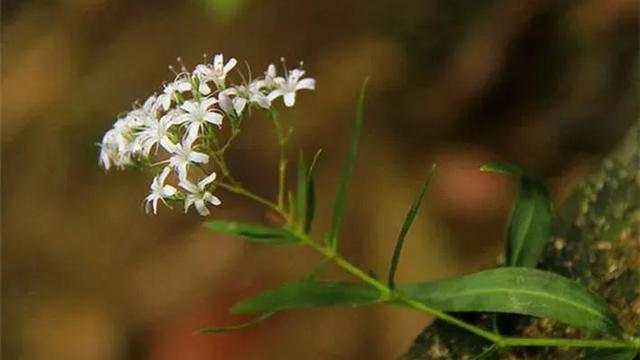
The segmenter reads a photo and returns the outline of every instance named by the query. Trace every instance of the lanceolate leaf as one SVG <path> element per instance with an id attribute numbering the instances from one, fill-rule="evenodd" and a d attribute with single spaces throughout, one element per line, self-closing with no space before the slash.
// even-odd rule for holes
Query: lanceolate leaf
<path id="1" fill-rule="evenodd" d="M 269 312 L 295 308 L 305 308 L 339 306 L 358 306 L 377 302 L 381 299 L 379 291 L 365 284 L 341 282 L 316 282 L 308 279 L 299 282 L 284 284 L 264 292 L 254 297 L 244 300 L 233 306 L 232 313 L 246 313 Z"/>
<path id="2" fill-rule="evenodd" d="M 483 271 L 457 278 L 421 283 L 397 285 L 398 290 L 409 297 L 418 299 L 435 308 L 446 311 L 459 312 L 489 312 L 522 314 L 555 320 L 560 322 L 610 335 L 620 335 L 620 329 L 606 302 L 601 298 L 576 282 L 551 272 L 527 268 L 508 267 Z"/>
<path id="3" fill-rule="evenodd" d="M 194 334 L 204 334 L 219 333 L 237 331 L 249 328 L 255 326 L 271 317 L 275 312 L 268 312 L 270 313 L 265 313 L 249 321 L 239 324 L 220 326 L 207 327 L 194 331 Z"/>
<path id="4" fill-rule="evenodd" d="M 340 179 L 336 193 L 336 197 L 333 209 L 331 225 L 326 237 L 326 242 L 329 247 L 333 249 L 337 248 L 337 238 L 343 216 L 346 194 L 352 175 L 357 146 L 361 131 L 363 121 L 364 103 L 367 81 L 366 79 L 360 91 L 357 105 L 355 123 L 352 131 L 350 140 L 344 164 L 343 173 Z"/>
<path id="5" fill-rule="evenodd" d="M 507 232 L 507 265 L 512 266 L 535 267 L 551 234 L 552 218 L 551 202 L 542 183 L 524 176 L 520 178 L 520 184 L 518 194 L 513 206 Z"/>
<path id="6" fill-rule="evenodd" d="M 550 236 L 552 223 L 552 205 L 544 185 L 539 181 L 528 177 L 520 167 L 512 163 L 506 162 L 488 162 L 481 166 L 481 171 L 487 171 L 516 176 L 518 180 L 518 192 L 512 208 L 507 230 L 506 255 L 508 266 L 535 267 Z"/>
<path id="7" fill-rule="evenodd" d="M 307 175 L 307 207 L 304 228 L 304 232 L 310 233 L 315 213 L 315 182 L 314 178 L 316 165 L 320 155 L 322 153 L 322 149 L 319 149 L 316 153 L 309 168 Z"/>
<path id="8" fill-rule="evenodd" d="M 418 211 L 435 170 L 435 165 L 434 163 L 427 178 L 423 183 L 418 193 L 415 198 L 402 226 L 396 242 L 390 266 L 388 277 L 388 284 L 391 289 L 393 289 L 395 285 L 395 275 L 397 268 L 405 237 L 409 230 Z"/>
<path id="9" fill-rule="evenodd" d="M 214 220 L 205 222 L 205 226 L 213 231 L 227 235 L 236 236 L 249 240 L 262 243 L 273 244 L 286 244 L 298 242 L 298 240 L 294 235 L 285 229 L 279 228 L 273 228 L 261 225 L 222 220 Z"/>

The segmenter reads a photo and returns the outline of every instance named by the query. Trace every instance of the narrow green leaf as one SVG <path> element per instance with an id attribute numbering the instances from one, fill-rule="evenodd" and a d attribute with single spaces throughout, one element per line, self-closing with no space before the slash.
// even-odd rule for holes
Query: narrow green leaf
<path id="1" fill-rule="evenodd" d="M 516 176 L 520 176 L 524 175 L 523 169 L 517 165 L 513 163 L 504 161 L 491 161 L 484 164 L 480 167 L 480 170 L 486 172 L 495 172 L 510 175 Z"/>
<path id="2" fill-rule="evenodd" d="M 288 309 L 339 306 L 358 306 L 377 302 L 381 299 L 379 291 L 363 283 L 331 282 L 316 282 L 308 279 L 299 282 L 287 283 L 266 291 L 254 297 L 241 301 L 232 307 L 232 313 L 244 313 L 270 312 Z"/>
<path id="3" fill-rule="evenodd" d="M 392 290 L 395 286 L 395 276 L 405 238 L 413 222 L 421 204 L 425 194 L 433 177 L 436 166 L 433 164 L 429 173 L 422 185 L 419 191 L 414 199 L 410 209 L 403 223 L 395 245 L 388 275 L 388 285 Z"/>
<path id="4" fill-rule="evenodd" d="M 518 177 L 518 192 L 512 208 L 507 230 L 506 256 L 507 266 L 514 266 L 535 267 L 550 236 L 552 223 L 552 205 L 546 190 L 542 183 L 527 176 L 519 166 L 508 162 L 488 162 L 481 166 L 481 171 L 488 171 L 501 173 Z"/>
<path id="5" fill-rule="evenodd" d="M 483 271 L 457 278 L 428 282 L 398 285 L 398 290 L 407 296 L 414 298 L 443 311 L 464 312 L 489 312 L 522 314 L 554 320 L 575 326 L 611 335 L 620 335 L 620 329 L 607 303 L 600 297 L 576 282 L 551 272 L 527 268 L 507 267 Z"/>
<path id="6" fill-rule="evenodd" d="M 352 175 L 357 146 L 362 127 L 364 110 L 364 103 L 367 84 L 368 80 L 365 80 L 361 88 L 357 105 L 355 121 L 350 140 L 344 164 L 343 173 L 337 188 L 335 201 L 333 209 L 331 226 L 326 238 L 326 242 L 328 247 L 335 250 L 337 247 L 337 240 L 338 234 L 343 217 L 346 194 Z"/>
<path id="7" fill-rule="evenodd" d="M 305 233 L 310 233 L 315 213 L 315 180 L 314 178 L 316 165 L 320 155 L 322 153 L 322 149 L 319 149 L 314 156 L 307 175 L 307 207 L 304 228 Z"/>
<path id="8" fill-rule="evenodd" d="M 237 331 L 249 328 L 255 326 L 264 321 L 270 318 L 276 312 L 269 312 L 261 315 L 249 321 L 239 324 L 220 326 L 207 327 L 194 331 L 194 334 L 202 334 L 221 333 L 228 332 Z"/>
<path id="9" fill-rule="evenodd" d="M 213 220 L 204 223 L 206 227 L 213 231 L 227 235 L 236 236 L 257 242 L 271 244 L 286 244 L 295 243 L 299 241 L 294 235 L 285 229 L 279 228 L 273 228 L 261 225 L 252 224 L 223 220 Z"/>
<path id="10" fill-rule="evenodd" d="M 635 350 L 621 349 L 599 349 L 597 350 L 588 351 L 582 359 L 583 360 L 632 360 L 636 359 L 636 356 L 640 356 L 640 353 Z"/>
<path id="11" fill-rule="evenodd" d="M 520 178 L 520 183 L 518 193 L 512 209 L 507 232 L 507 266 L 536 267 L 551 233 L 552 223 L 552 205 L 544 185 L 540 182 L 524 176 Z"/>
<path id="12" fill-rule="evenodd" d="M 296 223 L 301 224 L 306 224 L 305 215 L 307 208 L 307 192 L 308 188 L 307 179 L 307 169 L 305 164 L 304 157 L 302 152 L 300 152 L 298 160 L 297 183 L 296 201 L 295 212 L 295 219 Z"/>

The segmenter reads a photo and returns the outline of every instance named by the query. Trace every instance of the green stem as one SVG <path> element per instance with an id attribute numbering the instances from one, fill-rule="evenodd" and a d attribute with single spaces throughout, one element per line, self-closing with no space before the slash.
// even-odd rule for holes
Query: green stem
<path id="1" fill-rule="evenodd" d="M 302 234 L 297 234 L 301 239 L 303 243 L 308 245 L 324 256 L 331 259 L 341 268 L 353 276 L 377 289 L 381 294 L 382 297 L 426 313 L 447 322 L 465 329 L 477 335 L 488 339 L 495 342 L 500 336 L 490 332 L 452 316 L 444 312 L 429 306 L 419 301 L 405 296 L 398 292 L 391 289 L 384 283 L 374 278 L 336 253 L 334 249 L 320 245 L 312 240 L 309 236 Z"/>
<path id="2" fill-rule="evenodd" d="M 339 267 L 356 278 L 378 290 L 384 302 L 400 304 L 421 312 L 426 313 L 448 323 L 466 330 L 493 343 L 493 348 L 503 348 L 524 346 L 529 347 L 547 347 L 551 346 L 581 348 L 607 348 L 640 350 L 640 338 L 634 337 L 625 340 L 607 339 L 577 339 L 555 338 L 529 338 L 504 336 L 494 331 L 489 331 L 453 316 L 444 311 L 434 308 L 417 299 L 409 297 L 391 288 L 386 284 L 373 277 L 337 253 L 335 249 L 324 246 L 316 242 L 306 233 L 294 232 L 302 244 L 308 246 L 327 259 L 332 261 Z M 287 223 L 291 223 L 291 218 L 283 207 L 249 191 L 240 186 L 223 183 L 216 183 L 216 185 L 234 193 L 242 195 L 264 205 L 278 213 Z"/>
<path id="3" fill-rule="evenodd" d="M 214 184 L 224 189 L 237 194 L 244 196 L 257 202 L 267 207 L 281 215 L 285 221 L 289 221 L 288 215 L 276 204 L 254 193 L 247 190 L 239 185 L 234 185 L 221 182 L 215 182 Z"/>
<path id="4" fill-rule="evenodd" d="M 211 156 L 222 172 L 223 178 L 227 178 L 233 183 L 237 183 L 233 178 L 227 165 L 224 156 L 224 151 L 221 150 L 224 149 L 220 147 L 216 136 L 212 132 L 209 138 L 210 138 L 215 148 L 215 150 L 211 152 Z M 229 140 L 225 146 L 231 142 Z"/>
<path id="5" fill-rule="evenodd" d="M 286 169 L 287 163 L 285 155 L 285 146 L 287 141 L 287 137 L 283 133 L 283 131 L 281 123 L 277 113 L 274 111 L 270 111 L 269 113 L 274 125 L 275 130 L 278 141 L 279 149 L 278 183 L 278 187 L 277 202 L 279 207 L 284 208 L 285 187 Z"/>
<path id="6" fill-rule="evenodd" d="M 633 349 L 640 350 L 640 344 L 637 338 L 632 339 L 628 341 L 622 340 L 592 339 L 574 339 L 552 338 L 531 338 L 509 337 L 502 337 L 502 347 L 524 346 L 533 347 L 546 347 L 550 346 L 563 347 L 601 348 Z"/>
<path id="7" fill-rule="evenodd" d="M 412 298 L 392 289 L 382 282 L 374 278 L 335 252 L 335 250 L 318 244 L 306 234 L 296 233 L 301 243 L 307 245 L 328 259 L 333 260 L 335 264 L 353 276 L 377 289 L 381 294 L 381 298 L 388 302 L 404 305 L 418 311 L 424 312 L 450 324 L 461 328 L 492 342 L 496 348 L 503 348 L 520 346 L 541 347 L 555 346 L 562 347 L 595 348 L 640 349 L 640 338 L 633 338 L 629 340 L 584 339 L 507 337 L 493 331 L 489 331 L 467 322 L 438 309 L 432 307 L 419 300 Z"/>
<path id="8" fill-rule="evenodd" d="M 240 132 L 239 130 L 235 129 L 234 129 L 229 137 L 225 143 L 216 153 L 224 157 L 225 151 L 228 149 L 232 142 L 237 136 Z"/>

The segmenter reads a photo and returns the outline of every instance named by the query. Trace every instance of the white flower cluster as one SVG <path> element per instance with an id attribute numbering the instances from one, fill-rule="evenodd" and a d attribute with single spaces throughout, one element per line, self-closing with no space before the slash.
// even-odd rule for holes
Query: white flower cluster
<path id="1" fill-rule="evenodd" d="M 188 72 L 184 66 L 174 81 L 164 84 L 161 94 L 153 94 L 141 105 L 137 105 L 127 113 L 119 117 L 111 129 L 106 132 L 100 145 L 99 163 L 104 169 L 142 166 L 161 169 L 152 181 L 149 194 L 145 199 L 145 208 L 147 212 L 157 213 L 158 201 L 165 203 L 167 199 L 184 201 L 185 213 L 193 204 L 200 215 L 205 216 L 209 214 L 208 205 L 218 206 L 221 200 L 210 192 L 215 188 L 216 171 L 204 171 L 204 165 L 209 163 L 211 156 L 216 156 L 216 149 L 211 146 L 227 117 L 232 127 L 237 125 L 246 112 L 247 108 L 253 106 L 269 111 L 274 100 L 281 97 L 288 108 L 294 106 L 298 89 L 315 89 L 315 79 L 303 77 L 305 72 L 300 69 L 286 70 L 284 76 L 278 76 L 275 64 L 269 65 L 263 77 L 238 85 L 227 85 L 227 75 L 238 63 L 233 57 L 225 63 L 222 53 L 213 56 L 213 63 L 198 64 L 192 72 Z M 195 177 L 191 168 L 196 168 L 203 176 L 193 182 L 189 179 Z M 166 184 L 168 176 L 173 173 L 177 186 Z"/>

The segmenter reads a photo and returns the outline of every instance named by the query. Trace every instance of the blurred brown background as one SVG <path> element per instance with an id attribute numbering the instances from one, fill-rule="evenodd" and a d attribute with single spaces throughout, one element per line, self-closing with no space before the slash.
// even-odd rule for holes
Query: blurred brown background
<path id="1" fill-rule="evenodd" d="M 489 0 L 355 1 L 198 0 L 184 1 L 65 0 L 4 0 L 2 4 L 2 350 L 3 359 L 385 359 L 401 354 L 429 319 L 421 315 L 382 307 L 289 312 L 245 332 L 213 336 L 193 336 L 191 331 L 201 326 L 239 322 L 226 311 L 237 299 L 277 283 L 298 278 L 316 258 L 303 249 L 261 247 L 206 233 L 196 215 L 162 209 L 160 216 L 145 216 L 141 203 L 151 179 L 138 171 L 105 173 L 97 167 L 97 142 L 119 112 L 128 109 L 132 101 L 158 90 L 171 75 L 166 66 L 180 56 L 192 67 L 204 53 L 220 52 L 249 62 L 255 72 L 285 55 L 291 65 L 302 59 L 309 74 L 318 79 L 317 91 L 301 93 L 296 109 L 284 114 L 297 125 L 293 144 L 311 153 L 321 146 L 325 150 L 319 169 L 318 229 L 325 226 L 353 115 L 357 90 L 366 76 L 372 77 L 365 126 L 343 232 L 342 249 L 354 262 L 383 276 L 398 228 L 417 188 L 433 160 L 439 163 L 439 172 L 408 240 L 398 276 L 407 280 L 436 278 L 474 270 L 491 263 L 501 248 L 502 232 L 512 192 L 509 181 L 476 170 L 486 159 L 514 160 L 544 179 L 559 202 L 591 166 L 611 149 L 637 117 L 638 3 L 632 0 L 538 1 Z M 246 185 L 267 196 L 275 187 L 275 145 L 268 127 L 259 124 L 245 131 L 233 153 L 230 166 Z M 214 216 L 264 220 L 263 210 L 229 194 Z"/>

